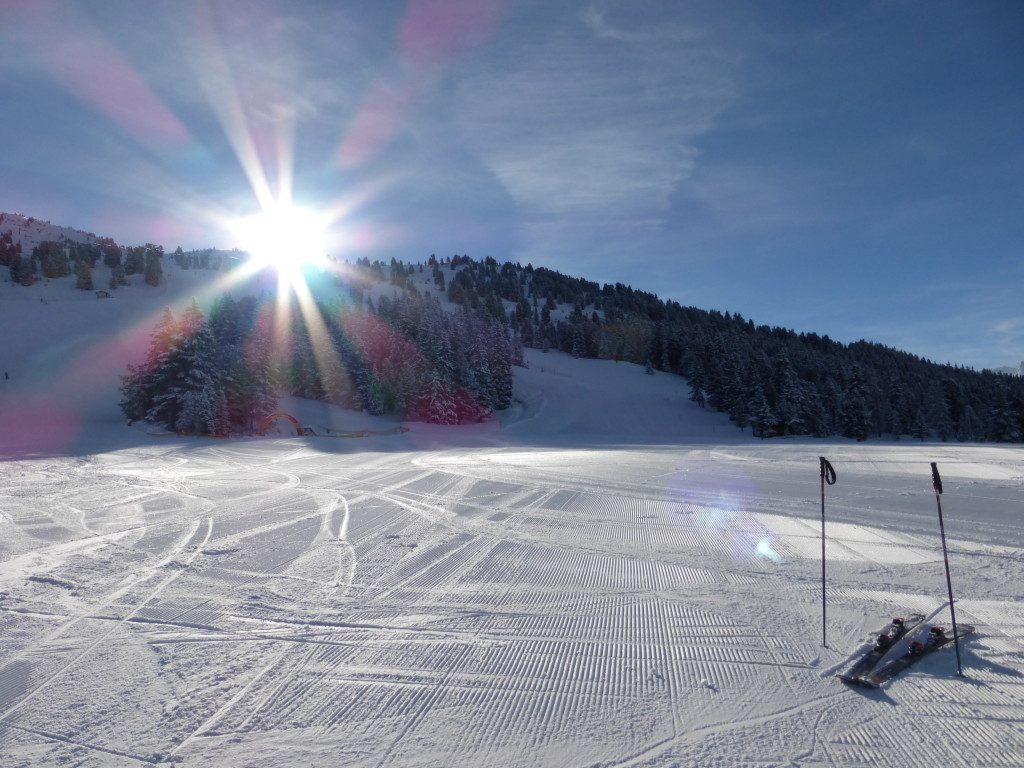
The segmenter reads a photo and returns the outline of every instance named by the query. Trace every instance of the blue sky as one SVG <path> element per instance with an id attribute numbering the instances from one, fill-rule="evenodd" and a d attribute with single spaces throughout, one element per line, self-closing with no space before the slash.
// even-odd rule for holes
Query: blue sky
<path id="1" fill-rule="evenodd" d="M 290 190 L 294 202 L 331 212 L 333 255 L 415 261 L 458 253 L 543 266 L 600 282 L 621 282 L 686 305 L 737 312 L 758 323 L 826 334 L 845 343 L 865 338 L 943 362 L 990 368 L 1024 360 L 1024 4 L 1015 0 L 692 2 L 685 0 L 382 0 L 373 3 L 251 0 L 229 2 L 0 0 L 0 208 L 107 235 L 129 245 L 149 241 L 173 247 L 233 246 L 226 222 L 258 209 L 258 190 Z"/>

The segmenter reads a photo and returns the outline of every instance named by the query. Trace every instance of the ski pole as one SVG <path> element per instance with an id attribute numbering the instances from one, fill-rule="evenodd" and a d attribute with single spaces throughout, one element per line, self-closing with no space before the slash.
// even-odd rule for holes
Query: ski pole
<path id="1" fill-rule="evenodd" d="M 935 462 L 931 462 L 933 485 L 935 491 L 943 552 L 946 578 L 954 639 L 954 643 L 956 654 L 958 676 L 963 677 L 958 640 L 958 635 L 955 615 L 954 604 L 947 550 L 940 497 L 942 493 L 942 485 L 940 476 Z"/>
<path id="2" fill-rule="evenodd" d="M 822 529 L 821 541 L 822 561 L 822 635 L 823 647 L 827 648 L 826 623 L 826 554 L 825 531 L 825 484 L 833 485 L 836 481 L 836 474 L 830 462 L 824 457 L 820 457 L 821 499 Z"/>

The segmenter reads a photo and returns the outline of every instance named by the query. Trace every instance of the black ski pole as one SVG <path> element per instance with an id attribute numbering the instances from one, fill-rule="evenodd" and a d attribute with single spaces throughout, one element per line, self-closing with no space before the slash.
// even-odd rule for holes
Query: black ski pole
<path id="1" fill-rule="evenodd" d="M 942 484 L 936 463 L 932 461 L 931 466 L 934 491 L 935 490 L 944 560 L 946 580 L 947 584 L 956 655 L 958 676 L 963 676 L 958 640 L 958 635 L 955 615 L 954 604 L 947 550 L 940 497 L 942 493 Z"/>
<path id="2" fill-rule="evenodd" d="M 829 461 L 824 457 L 820 457 L 821 497 L 822 529 L 821 541 L 822 563 L 822 631 L 823 647 L 827 648 L 826 621 L 826 554 L 825 531 L 825 484 L 833 485 L 836 481 L 835 471 Z"/>

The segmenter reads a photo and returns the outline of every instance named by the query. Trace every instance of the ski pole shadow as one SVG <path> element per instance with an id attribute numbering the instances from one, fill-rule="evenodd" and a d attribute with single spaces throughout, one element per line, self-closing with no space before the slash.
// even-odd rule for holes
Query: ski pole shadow
<path id="1" fill-rule="evenodd" d="M 867 699 L 892 706 L 896 706 L 897 702 L 889 696 L 885 689 L 881 688 L 877 688 L 861 685 L 848 685 L 843 683 L 848 689 L 861 695 Z"/>
<path id="2" fill-rule="evenodd" d="M 984 647 L 980 649 L 974 647 L 967 649 L 961 649 L 963 673 L 963 679 L 975 685 L 981 686 L 986 685 L 983 681 L 971 678 L 971 672 L 982 672 L 999 676 L 1015 678 L 1024 678 L 1024 673 L 1018 668 L 1001 664 L 978 654 L 978 650 L 990 650 Z"/>
<path id="3" fill-rule="evenodd" d="M 912 682 L 915 676 L 937 680 L 944 679 L 971 685 L 977 688 L 987 687 L 989 683 L 976 676 L 980 673 L 999 675 L 1017 678 L 1023 678 L 1024 674 L 1018 669 L 999 664 L 979 656 L 974 648 L 968 650 L 961 647 L 961 660 L 962 674 L 958 674 L 955 665 L 951 665 L 948 657 L 943 656 L 927 660 L 905 678 L 906 682 Z"/>

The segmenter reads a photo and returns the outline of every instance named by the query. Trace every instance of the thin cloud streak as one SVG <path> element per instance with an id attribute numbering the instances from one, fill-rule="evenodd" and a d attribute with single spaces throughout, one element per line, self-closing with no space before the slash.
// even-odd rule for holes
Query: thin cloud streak
<path id="1" fill-rule="evenodd" d="M 602 13 L 592 8 L 575 31 L 539 36 L 528 44 L 527 50 L 500 51 L 488 60 L 486 69 L 462 80 L 458 94 L 459 127 L 476 153 L 517 203 L 527 237 L 518 258 L 530 259 L 572 240 L 571 232 L 596 220 L 667 219 L 676 190 L 691 177 L 700 157 L 695 142 L 713 127 L 717 115 L 729 106 L 734 95 L 735 59 L 707 46 L 684 44 L 677 33 L 655 38 L 654 33 L 610 35 Z M 547 245 L 530 235 L 543 232 Z M 606 42 L 594 46 L 594 34 Z"/>

